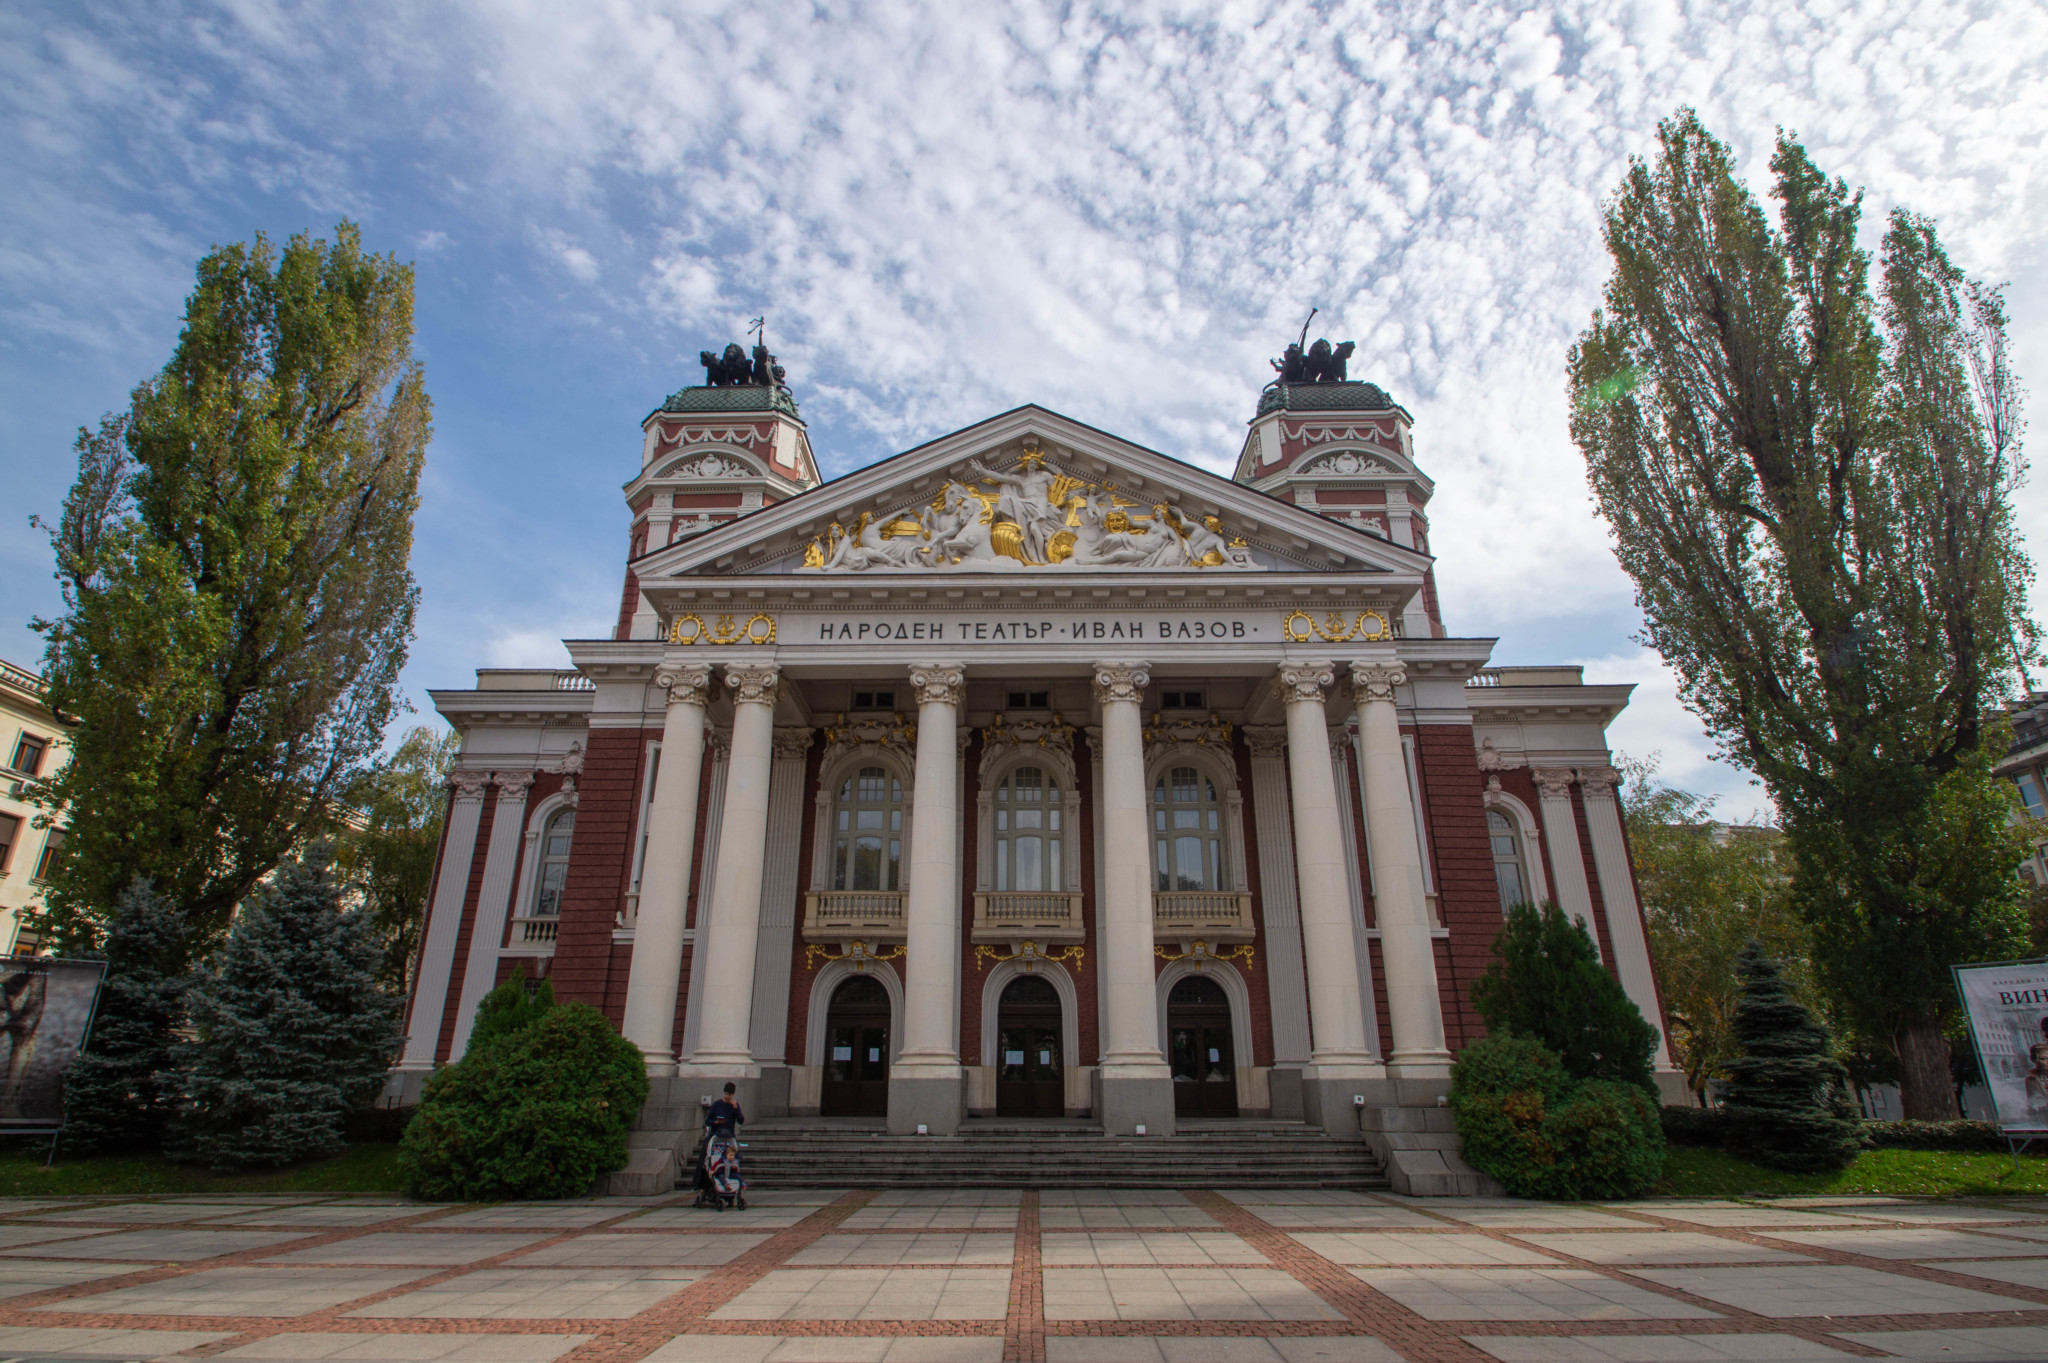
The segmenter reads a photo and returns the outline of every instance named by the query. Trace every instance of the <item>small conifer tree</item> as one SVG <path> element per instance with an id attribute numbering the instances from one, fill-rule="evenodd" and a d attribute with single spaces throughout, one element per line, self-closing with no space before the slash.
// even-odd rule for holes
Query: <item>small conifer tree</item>
<path id="1" fill-rule="evenodd" d="M 468 1045 L 473 1049 L 494 1037 L 523 1030 L 537 1023 L 555 1004 L 551 981 L 543 979 L 530 994 L 527 988 L 527 979 L 523 963 L 515 967 L 513 975 L 486 994 L 477 1007 Z"/>
<path id="2" fill-rule="evenodd" d="M 1493 948 L 1496 959 L 1472 989 L 1472 1001 L 1491 1033 L 1533 1038 L 1557 1055 L 1572 1078 L 1635 1084 L 1655 1092 L 1650 1065 L 1659 1035 L 1599 959 L 1597 949 L 1582 923 L 1563 914 L 1555 904 L 1524 904 L 1511 909 Z"/>
<path id="3" fill-rule="evenodd" d="M 376 928 L 361 912 L 343 911 L 324 845 L 316 847 L 303 862 L 287 862 L 241 914 L 212 966 L 200 971 L 188 1007 L 195 1038 L 178 1048 L 183 1085 L 169 1148 L 174 1157 L 225 1169 L 281 1165 L 341 1150 L 345 1112 L 379 1082 L 402 1038 L 397 1003 L 378 983 L 384 944 Z"/>
<path id="4" fill-rule="evenodd" d="M 190 976 L 182 964 L 186 952 L 184 915 L 147 880 L 136 878 L 116 900 L 103 944 L 107 967 L 86 1050 L 72 1063 L 65 1076 L 63 1146 L 68 1153 L 87 1154 L 155 1148 L 169 1109 L 158 1076 L 172 1065 L 173 1030 L 182 1020 Z"/>
<path id="5" fill-rule="evenodd" d="M 1829 1032 L 1796 997 L 1761 944 L 1752 939 L 1737 960 L 1743 991 L 1734 1016 L 1734 1033 L 1741 1055 L 1725 1064 L 1730 1082 L 1724 1105 L 1732 1148 L 1757 1162 L 1788 1170 L 1807 1171 L 1841 1168 L 1861 1149 L 1860 1122 L 1848 1089 L 1848 1074 L 1833 1052 Z"/>

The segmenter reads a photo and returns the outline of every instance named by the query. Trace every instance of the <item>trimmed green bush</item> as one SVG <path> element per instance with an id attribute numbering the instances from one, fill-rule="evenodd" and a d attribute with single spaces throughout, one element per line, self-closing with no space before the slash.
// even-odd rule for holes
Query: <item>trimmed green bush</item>
<path id="1" fill-rule="evenodd" d="M 2011 1148 L 2000 1127 L 1994 1122 L 1964 1120 L 1938 1121 L 1864 1121 L 1861 1126 L 1864 1142 L 1869 1148 L 1933 1151 L 1990 1152 L 2005 1153 Z"/>
<path id="2" fill-rule="evenodd" d="M 546 1199 L 586 1195 L 600 1175 L 624 1165 L 627 1157 L 626 1136 L 648 1094 L 644 1057 L 593 1008 L 577 1002 L 530 1010 L 522 1025 L 498 1025 L 470 1046 L 464 1059 L 433 1074 L 400 1142 L 400 1167 L 407 1195 L 426 1200 Z M 517 978 L 493 991 L 478 1014 L 506 989 L 524 990 Z"/>
<path id="3" fill-rule="evenodd" d="M 1701 1148 L 1720 1148 L 1725 1142 L 1726 1124 L 1719 1109 L 1691 1106 L 1665 1105 L 1660 1110 L 1661 1125 L 1667 1145 Z"/>
<path id="4" fill-rule="evenodd" d="M 1572 1077 L 1636 1084 L 1655 1095 L 1651 1066 L 1659 1035 L 1603 964 L 1584 924 L 1563 914 L 1555 904 L 1524 904 L 1512 908 L 1492 947 L 1496 958 L 1472 989 L 1471 999 L 1490 1033 L 1535 1038 L 1558 1057 Z"/>
<path id="5" fill-rule="evenodd" d="M 1532 1038 L 1503 1035 L 1485 1038 L 1464 1048 L 1453 1068 L 1451 1102 L 1464 1159 L 1518 1197 L 1571 1199 L 1630 1197 L 1648 1190 L 1661 1175 L 1664 1147 L 1658 1108 L 1646 1089 L 1634 1084 L 1573 1077 L 1556 1054 Z"/>
<path id="6" fill-rule="evenodd" d="M 532 1025 L 556 1005 L 551 982 L 543 979 L 531 993 L 527 990 L 524 962 L 515 966 L 513 975 L 488 993 L 478 1005 L 471 1032 L 470 1048 L 497 1036 L 522 1030 Z"/>
<path id="7" fill-rule="evenodd" d="M 1728 1126 L 1728 1148 L 1758 1163 L 1791 1171 L 1817 1171 L 1844 1168 L 1862 1148 L 1861 1115 L 1849 1091 L 1847 1071 L 1835 1056 L 1829 1032 L 1796 997 L 1760 944 L 1752 939 L 1737 959 L 1743 990 L 1734 1015 L 1734 1032 L 1742 1054 L 1726 1063 L 1729 1084 L 1722 1111 Z"/>

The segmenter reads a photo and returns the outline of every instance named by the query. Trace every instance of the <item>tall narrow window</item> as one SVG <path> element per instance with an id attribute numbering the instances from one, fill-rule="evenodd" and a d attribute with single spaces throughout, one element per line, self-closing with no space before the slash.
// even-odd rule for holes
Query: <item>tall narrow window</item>
<path id="1" fill-rule="evenodd" d="M 43 758 L 48 746 L 48 740 L 25 732 L 19 736 L 11 761 L 12 769 L 30 776 L 39 776 Z"/>
<path id="2" fill-rule="evenodd" d="M 1064 888 L 1062 862 L 1061 793 L 1056 777 L 1036 766 L 1022 766 L 1005 775 L 998 784 L 993 802 L 995 825 L 995 888 L 999 891 L 1057 891 Z"/>
<path id="3" fill-rule="evenodd" d="M 2033 818 L 2042 818 L 2048 811 L 2044 804 L 2040 786 L 2033 774 L 2029 772 L 2021 772 L 2015 780 L 2027 812 Z"/>
<path id="4" fill-rule="evenodd" d="M 0 813 L 0 872 L 6 871 L 11 863 L 12 853 L 22 825 L 22 820 L 16 816 Z"/>
<path id="5" fill-rule="evenodd" d="M 903 819 L 901 780 L 881 766 L 862 767 L 842 783 L 836 814 L 833 890 L 894 891 L 899 890 Z"/>
<path id="6" fill-rule="evenodd" d="M 1511 820 L 1499 810 L 1488 810 L 1487 817 L 1495 873 L 1504 913 L 1516 905 L 1527 901 L 1528 897 L 1520 850 L 1520 840 Z"/>
<path id="7" fill-rule="evenodd" d="M 37 882 L 42 882 L 47 880 L 56 860 L 60 856 L 65 840 L 65 831 L 61 829 L 51 829 L 47 835 L 32 877 Z"/>
<path id="8" fill-rule="evenodd" d="M 541 840 L 536 900 L 533 911 L 535 916 L 550 917 L 559 915 L 564 891 L 573 835 L 575 813 L 574 809 L 565 809 L 556 813 L 549 821 Z"/>
<path id="9" fill-rule="evenodd" d="M 1158 776 L 1153 794 L 1157 891 L 1222 890 L 1220 807 L 1215 782 L 1192 766 L 1176 766 Z"/>

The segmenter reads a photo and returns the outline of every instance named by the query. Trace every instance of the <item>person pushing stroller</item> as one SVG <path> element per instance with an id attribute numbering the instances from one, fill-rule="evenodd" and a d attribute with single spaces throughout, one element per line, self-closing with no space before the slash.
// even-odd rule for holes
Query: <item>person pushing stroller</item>
<path id="1" fill-rule="evenodd" d="M 745 1209 L 744 1182 L 740 1167 L 738 1128 L 746 1118 L 736 1096 L 736 1084 L 727 1082 L 721 1098 L 710 1106 L 706 1113 L 703 1151 L 699 1169 L 697 1206 L 709 1205 L 722 1212 L 729 1201 L 737 1209 Z"/>

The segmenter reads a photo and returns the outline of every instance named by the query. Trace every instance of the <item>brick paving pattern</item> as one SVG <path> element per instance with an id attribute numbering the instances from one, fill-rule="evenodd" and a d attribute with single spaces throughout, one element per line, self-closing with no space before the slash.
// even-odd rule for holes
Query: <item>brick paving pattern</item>
<path id="1" fill-rule="evenodd" d="M 10 1359 L 228 1359 L 238 1363 L 1344 1363 L 1563 1363 L 1770 1363 L 1837 1358 L 2020 1359 L 2048 1357 L 2048 1199 L 1656 1200 L 1588 1206 L 1307 1191 L 762 1191 L 745 1213 L 695 1211 L 683 1197 L 475 1207 L 417 1205 L 382 1197 L 0 1200 L 0 1355 Z"/>

